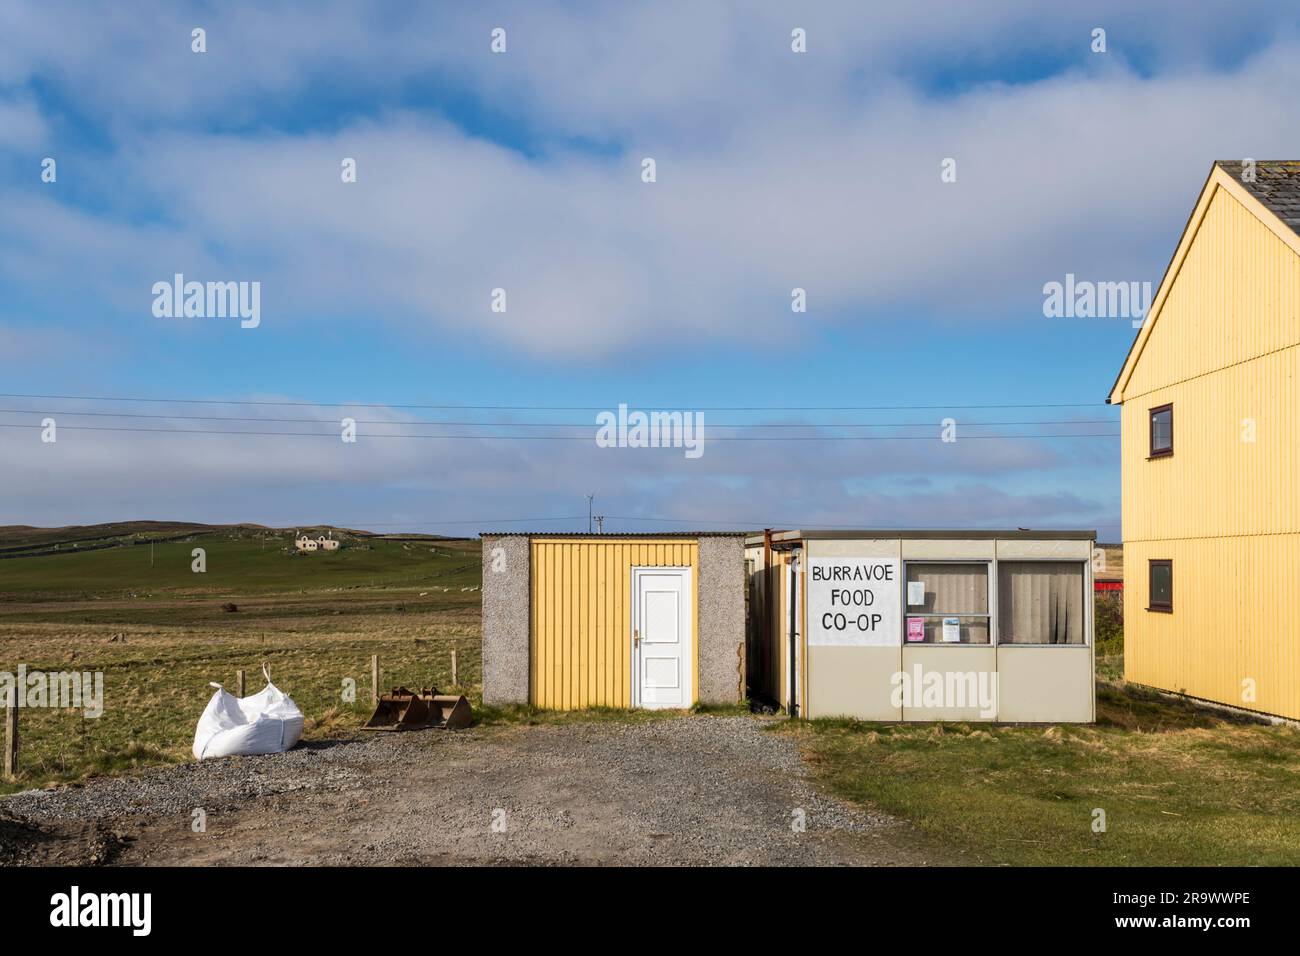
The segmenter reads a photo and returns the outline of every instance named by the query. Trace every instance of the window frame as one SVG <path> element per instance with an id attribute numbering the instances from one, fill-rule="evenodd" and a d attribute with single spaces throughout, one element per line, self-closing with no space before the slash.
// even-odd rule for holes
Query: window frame
<path id="1" fill-rule="evenodd" d="M 1174 427 L 1173 402 L 1149 408 L 1149 449 L 1148 460 L 1170 457 L 1174 454 Z M 1169 412 L 1169 442 L 1166 448 L 1157 449 L 1155 442 L 1155 416 L 1165 412 Z"/>
<path id="2" fill-rule="evenodd" d="M 903 560 L 902 581 L 902 599 L 903 607 L 901 643 L 904 648 L 927 647 L 957 647 L 990 648 L 996 646 L 996 558 L 917 558 Z M 946 613 L 913 613 L 907 601 L 908 570 L 910 565 L 983 565 L 986 572 L 986 612 L 980 614 Z M 983 643 L 963 642 L 908 642 L 906 638 L 907 621 L 910 617 L 933 618 L 954 617 L 986 621 L 989 629 L 989 640 Z"/>
<path id="3" fill-rule="evenodd" d="M 1148 559 L 1148 598 L 1146 610 L 1150 612 L 1167 613 L 1173 613 L 1173 598 L 1174 584 L 1173 559 Z M 1156 567 L 1167 567 L 1169 572 L 1169 599 L 1167 603 L 1157 603 L 1154 598 L 1153 575 Z"/>
<path id="4" fill-rule="evenodd" d="M 995 644 L 1000 647 L 1021 649 L 1034 648 L 1050 648 L 1091 649 L 1093 642 L 1093 628 L 1095 620 L 1095 605 L 1089 598 L 1095 583 L 1092 574 L 1091 561 L 1081 559 L 1049 557 L 1018 557 L 999 559 L 996 563 L 998 601 L 996 605 L 997 631 Z M 1081 597 L 1083 614 L 1081 643 L 1005 642 L 1001 641 L 1001 618 L 1003 610 L 1000 592 L 1002 564 L 1026 565 L 1041 564 L 1079 564 L 1082 570 L 1081 583 Z"/>

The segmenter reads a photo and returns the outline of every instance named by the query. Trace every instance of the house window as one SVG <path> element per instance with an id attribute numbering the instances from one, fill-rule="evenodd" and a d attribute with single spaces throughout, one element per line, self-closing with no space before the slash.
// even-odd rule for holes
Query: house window
<path id="1" fill-rule="evenodd" d="M 1083 645 L 1085 641 L 1085 568 L 1081 562 L 1026 561 L 999 563 L 998 644 L 1063 645 Z"/>
<path id="2" fill-rule="evenodd" d="M 1168 404 L 1150 409 L 1150 448 L 1149 457 L 1153 458 L 1169 456 L 1173 454 L 1173 404 Z"/>
<path id="3" fill-rule="evenodd" d="M 988 578 L 988 564 L 972 563 L 907 563 L 907 642 L 912 643 L 937 644 L 990 644 L 990 628 Z"/>
<path id="4" fill-rule="evenodd" d="M 1172 560 L 1149 560 L 1149 589 L 1148 610 L 1155 611 L 1172 612 Z"/>

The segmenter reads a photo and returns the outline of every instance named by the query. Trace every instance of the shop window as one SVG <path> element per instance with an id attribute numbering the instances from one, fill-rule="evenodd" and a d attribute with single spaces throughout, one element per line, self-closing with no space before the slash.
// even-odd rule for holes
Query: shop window
<path id="1" fill-rule="evenodd" d="M 907 591 L 906 642 L 914 644 L 990 644 L 990 623 L 988 593 L 988 565 L 984 563 L 935 563 L 907 563 Z"/>
<path id="2" fill-rule="evenodd" d="M 1150 429 L 1149 458 L 1155 458 L 1173 455 L 1173 407 L 1171 403 L 1150 409 Z"/>
<path id="3" fill-rule="evenodd" d="M 1172 560 L 1149 560 L 1149 571 L 1148 610 L 1166 612 L 1172 612 Z"/>
<path id="4" fill-rule="evenodd" d="M 1085 567 L 1079 562 L 1024 562 L 999 562 L 998 644 L 1051 645 L 1083 645 L 1085 641 Z"/>

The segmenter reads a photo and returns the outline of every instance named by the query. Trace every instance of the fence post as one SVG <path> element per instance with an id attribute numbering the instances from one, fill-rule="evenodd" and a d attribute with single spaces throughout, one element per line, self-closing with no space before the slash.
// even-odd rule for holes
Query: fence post
<path id="1" fill-rule="evenodd" d="M 17 696 L 18 690 L 15 686 L 12 692 L 12 696 L 6 708 L 6 729 L 5 736 L 4 769 L 5 777 L 11 780 L 16 778 L 19 772 L 19 734 Z"/>
<path id="2" fill-rule="evenodd" d="M 239 669 L 237 672 L 237 678 L 236 682 L 237 692 L 236 696 L 242 699 L 245 695 L 245 670 Z"/>
<path id="3" fill-rule="evenodd" d="M 459 687 L 457 660 L 457 651 L 454 647 L 451 651 L 451 683 L 453 687 Z"/>
<path id="4" fill-rule="evenodd" d="M 379 677 L 380 673 L 379 666 L 379 656 L 377 654 L 372 655 L 371 664 L 372 688 L 372 706 L 377 707 L 379 702 Z"/>
<path id="5" fill-rule="evenodd" d="M 745 642 L 740 642 L 737 646 L 738 701 L 742 701 L 746 699 L 747 684 L 746 665 L 746 646 Z"/>

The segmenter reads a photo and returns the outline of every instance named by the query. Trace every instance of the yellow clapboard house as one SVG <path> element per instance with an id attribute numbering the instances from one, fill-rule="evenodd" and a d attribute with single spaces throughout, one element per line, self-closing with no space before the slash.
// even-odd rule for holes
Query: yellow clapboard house
<path id="1" fill-rule="evenodd" d="M 1215 162 L 1108 400 L 1122 405 L 1125 673 L 1130 681 L 1243 709 L 1300 720 L 1300 621 L 1292 612 L 1300 595 L 1300 391 L 1300 161 L 1243 161 Z"/>

